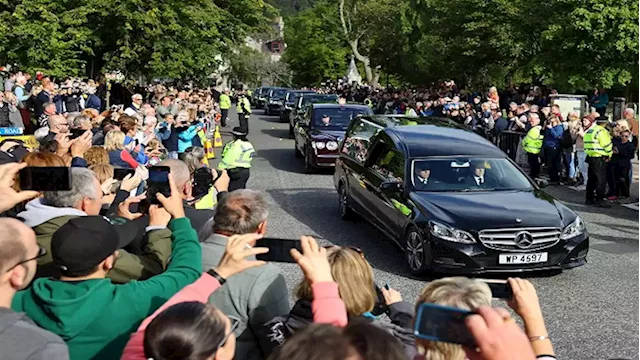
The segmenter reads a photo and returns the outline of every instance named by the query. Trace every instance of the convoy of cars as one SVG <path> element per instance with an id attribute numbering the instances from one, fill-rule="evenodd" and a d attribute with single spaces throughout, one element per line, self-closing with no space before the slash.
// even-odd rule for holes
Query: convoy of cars
<path id="1" fill-rule="evenodd" d="M 502 151 L 490 142 L 445 118 L 392 115 L 374 115 L 367 105 L 338 103 L 338 96 L 275 88 L 270 88 L 265 96 L 258 94 L 256 100 L 264 99 L 265 112 L 281 115 L 281 120 L 288 118 L 295 156 L 304 160 L 306 172 L 335 167 L 334 183 L 339 196 L 338 210 L 345 221 L 358 215 L 377 228 L 404 251 L 406 263 L 413 274 L 422 274 L 428 271 L 455 274 L 501 273 L 565 269 L 585 265 L 589 247 L 589 235 L 584 222 L 576 213 L 543 191 L 544 182 L 535 182 Z M 279 108 L 268 106 L 278 101 Z"/>
<path id="2" fill-rule="evenodd" d="M 310 172 L 322 167 L 333 167 L 339 155 L 338 148 L 347 128 L 353 119 L 362 115 L 373 115 L 371 109 L 364 105 L 355 104 L 321 103 L 313 103 L 306 107 L 304 112 L 296 123 L 293 131 L 294 135 L 294 152 L 296 156 L 304 159 L 305 171 Z"/>

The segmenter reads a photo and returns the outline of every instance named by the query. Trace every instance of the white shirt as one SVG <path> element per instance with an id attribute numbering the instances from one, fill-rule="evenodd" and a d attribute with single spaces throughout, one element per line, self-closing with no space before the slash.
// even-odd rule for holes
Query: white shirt
<path id="1" fill-rule="evenodd" d="M 418 181 L 423 184 L 426 185 L 428 184 L 428 178 L 426 179 L 424 179 L 418 176 Z"/>
<path id="2" fill-rule="evenodd" d="M 474 176 L 475 181 L 478 186 L 482 185 L 484 182 L 484 178 L 482 177 Z"/>

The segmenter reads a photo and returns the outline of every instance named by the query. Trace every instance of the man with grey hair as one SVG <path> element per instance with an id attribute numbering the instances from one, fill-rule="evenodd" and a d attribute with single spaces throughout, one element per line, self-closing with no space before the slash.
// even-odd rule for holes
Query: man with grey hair
<path id="1" fill-rule="evenodd" d="M 271 263 L 257 268 L 252 268 L 227 279 L 225 285 L 210 296 L 209 302 L 225 314 L 240 319 L 239 327 L 235 330 L 236 338 L 236 348 L 235 359 L 262 359 L 257 335 L 259 330 L 267 321 L 289 313 L 289 298 L 285 280 L 279 268 Z M 257 190 L 241 189 L 229 193 L 218 203 L 214 217 L 213 234 L 202 243 L 203 270 L 207 271 L 214 265 L 219 263 L 225 251 L 229 236 L 254 233 L 262 235 L 266 233 L 268 210 L 266 197 Z M 253 255 L 247 260 L 256 260 Z"/>
<path id="2" fill-rule="evenodd" d="M 54 233 L 63 225 L 74 218 L 86 216 L 99 215 L 102 207 L 103 192 L 100 184 L 94 173 L 90 170 L 82 168 L 71 168 L 71 189 L 67 191 L 54 191 L 44 192 L 44 196 L 33 200 L 27 203 L 26 210 L 18 214 L 18 218 L 22 219 L 24 223 L 35 231 L 38 244 L 47 250 L 47 255 L 38 259 L 38 277 L 45 276 L 58 276 L 58 269 L 53 266 L 51 254 L 51 241 Z M 114 282 L 123 283 L 135 279 L 144 279 L 160 273 L 165 269 L 171 250 L 170 232 L 166 229 L 167 221 L 151 218 L 146 229 L 148 236 L 148 242 L 141 255 L 134 255 L 122 250 L 115 267 L 108 275 Z M 137 224 L 132 221 L 115 227 L 119 236 L 130 241 L 138 235 Z M 129 212 L 128 206 L 131 202 L 125 201 L 119 210 L 119 215 L 124 218 Z"/>
<path id="3" fill-rule="evenodd" d="M 132 97 L 132 103 L 126 109 L 125 107 L 124 113 L 129 116 L 134 116 L 135 114 L 139 114 L 144 117 L 144 112 L 142 108 L 143 98 L 141 94 L 134 94 Z"/>
<path id="4" fill-rule="evenodd" d="M 43 127 L 48 126 L 48 122 L 50 117 L 56 114 L 56 108 L 54 103 L 52 102 L 45 102 L 43 105 L 43 111 L 41 115 L 39 116 L 37 121 L 39 127 Z"/>
<path id="5" fill-rule="evenodd" d="M 73 119 L 73 128 L 76 129 L 80 129 L 85 131 L 90 130 L 92 129 L 91 120 L 88 116 L 84 115 L 79 115 Z"/>
<path id="6" fill-rule="evenodd" d="M 214 216 L 214 211 L 210 209 L 196 209 L 191 205 L 193 202 L 193 185 L 192 176 L 186 163 L 180 160 L 172 159 L 167 159 L 157 164 L 157 166 L 165 166 L 169 167 L 176 186 L 185 203 L 185 216 L 190 219 L 192 227 L 198 232 L 203 231 L 205 224 Z M 219 202 L 227 193 L 229 181 L 229 177 L 224 173 L 214 185 L 218 193 L 217 198 Z"/>

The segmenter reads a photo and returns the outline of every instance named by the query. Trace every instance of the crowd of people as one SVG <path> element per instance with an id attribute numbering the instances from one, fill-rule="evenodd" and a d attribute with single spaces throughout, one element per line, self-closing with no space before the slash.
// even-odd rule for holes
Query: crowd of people
<path id="1" fill-rule="evenodd" d="M 508 304 L 524 323 L 523 330 L 506 309 L 491 307 L 491 292 L 486 282 L 462 277 L 443 278 L 426 284 L 415 304 L 407 303 L 396 289 L 377 286 L 372 268 L 361 249 L 337 246 L 321 247 L 312 237 L 301 237 L 301 249 L 290 252 L 305 277 L 295 289 L 296 303 L 291 307 L 288 287 L 280 267 L 256 259 L 270 249 L 260 246 L 270 221 L 266 194 L 245 188 L 248 171 L 236 176 L 232 170 L 251 160 L 254 149 L 246 144 L 246 129 L 234 128 L 232 145 L 224 151 L 238 157 L 215 170 L 209 167 L 204 146 L 212 119 L 220 120 L 219 96 L 210 90 L 178 89 L 157 85 L 147 94 L 133 94 L 130 103 L 102 109 L 105 100 L 90 98 L 95 84 L 73 79 L 59 86 L 41 73 L 27 92 L 24 74 L 16 74 L 13 93 L 20 102 L 30 93 L 33 106 L 16 106 L 27 134 L 31 128 L 40 145 L 34 150 L 19 140 L 9 139 L 0 142 L 0 294 L 0 359 L 153 359 L 157 360 L 332 359 L 412 359 L 555 359 L 554 352 L 534 287 L 529 281 L 516 278 L 508 279 L 513 295 Z M 453 342 L 434 341 L 417 333 L 416 310 L 426 303 L 472 311 L 463 324 L 474 345 L 460 346 L 465 334 L 453 334 Z M 20 188 L 20 171 L 26 167 L 69 167 L 70 181 L 68 190 L 38 192 Z M 380 94 L 378 100 L 390 95 L 396 100 L 384 102 L 384 112 L 391 111 L 395 103 L 425 115 L 437 107 L 455 117 L 462 109 L 445 102 L 404 101 L 410 94 Z M 149 173 L 156 165 L 169 168 L 169 193 L 155 195 L 155 202 L 147 199 Z M 497 93 L 490 91 L 488 110 L 500 105 Z M 117 169 L 132 169 L 122 180 L 114 177 Z M 527 121 L 517 118 L 516 126 L 527 129 Z M 203 171 L 209 175 L 205 185 L 197 175 Z M 471 126 L 487 124 L 483 118 Z M 370 105 L 381 108 L 381 100 Z"/>
<path id="2" fill-rule="evenodd" d="M 557 91 L 543 87 L 523 85 L 510 87 L 499 92 L 495 86 L 485 91 L 473 92 L 458 88 L 454 81 L 446 81 L 431 87 L 395 90 L 340 83 L 328 83 L 316 90 L 323 92 L 338 92 L 348 100 L 368 104 L 376 114 L 402 114 L 412 116 L 431 116 L 446 117 L 496 143 L 518 163 L 529 168 L 531 177 L 538 178 L 545 172 L 551 185 L 569 185 L 580 191 L 587 191 L 586 202 L 607 208 L 612 203 L 626 203 L 634 201 L 630 196 L 629 189 L 633 179 L 632 160 L 637 156 L 639 128 L 634 109 L 626 107 L 621 118 L 611 121 L 605 115 L 610 100 L 605 89 L 597 89 L 587 98 L 590 111 L 582 116 L 576 111 L 562 112 L 560 106 L 552 103 L 551 95 L 557 95 Z M 602 127 L 610 138 L 611 147 L 606 152 L 589 154 L 589 142 L 585 145 L 585 136 L 597 126 Z M 595 163 L 591 166 L 592 182 L 589 187 L 589 162 Z"/>

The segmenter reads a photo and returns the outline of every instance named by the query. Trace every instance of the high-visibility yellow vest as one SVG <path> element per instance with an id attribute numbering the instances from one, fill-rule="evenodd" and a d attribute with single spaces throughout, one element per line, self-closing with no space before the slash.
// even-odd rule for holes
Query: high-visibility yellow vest
<path id="1" fill-rule="evenodd" d="M 541 132 L 541 127 L 539 124 L 538 126 L 532 127 L 524 138 L 522 142 L 523 149 L 528 153 L 533 154 L 540 154 L 543 143 L 543 136 Z"/>
<path id="2" fill-rule="evenodd" d="M 612 154 L 612 143 L 611 138 L 607 130 L 601 126 L 596 124 L 592 128 L 588 129 L 584 136 L 584 149 L 586 156 L 591 157 L 610 157 Z"/>
<path id="3" fill-rule="evenodd" d="M 213 209 L 217 203 L 217 190 L 212 186 L 208 194 L 203 197 L 195 203 L 195 208 L 198 209 Z"/>
<path id="4" fill-rule="evenodd" d="M 219 105 L 220 109 L 230 109 L 231 105 L 231 100 L 228 94 L 221 94 L 220 96 Z"/>
<path id="5" fill-rule="evenodd" d="M 242 97 L 238 99 L 238 100 L 236 109 L 238 114 L 242 114 L 246 112 L 246 114 L 251 114 L 251 112 L 252 112 L 250 103 L 247 97 Z"/>
<path id="6" fill-rule="evenodd" d="M 238 139 L 232 142 L 227 143 L 223 149 L 221 162 L 219 163 L 218 168 L 220 170 L 235 168 L 250 168 L 252 158 L 255 152 L 253 145 L 249 142 Z"/>

